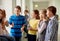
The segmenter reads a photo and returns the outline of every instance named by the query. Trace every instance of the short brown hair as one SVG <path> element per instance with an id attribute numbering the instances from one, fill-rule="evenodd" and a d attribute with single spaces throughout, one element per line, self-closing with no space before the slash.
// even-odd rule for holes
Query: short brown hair
<path id="1" fill-rule="evenodd" d="M 18 9 L 21 11 L 21 7 L 19 6 L 14 7 Z"/>
<path id="2" fill-rule="evenodd" d="M 53 15 L 56 15 L 56 10 L 57 12 L 56 7 L 52 6 L 48 7 L 47 9 L 53 13 Z"/>
<path id="3" fill-rule="evenodd" d="M 25 12 L 29 13 L 28 9 L 27 11 L 26 9 Z"/>
<path id="4" fill-rule="evenodd" d="M 33 10 L 33 12 L 37 15 L 36 18 L 36 19 L 40 19 L 39 15 L 39 11 L 37 10 Z"/>

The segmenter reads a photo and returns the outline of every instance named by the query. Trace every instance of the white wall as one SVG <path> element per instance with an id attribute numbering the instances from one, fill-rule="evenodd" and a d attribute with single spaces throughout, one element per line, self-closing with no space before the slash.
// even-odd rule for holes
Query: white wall
<path id="1" fill-rule="evenodd" d="M 0 0 L 0 8 L 2 8 L 1 4 L 2 6 L 2 3 L 1 1 L 3 0 Z"/>
<path id="2" fill-rule="evenodd" d="M 47 1 L 52 1 L 50 0 L 31 0 L 35 2 Z"/>
<path id="3" fill-rule="evenodd" d="M 12 11 L 14 14 L 14 9 L 16 5 L 16 0 L 12 0 Z"/>
<path id="4" fill-rule="evenodd" d="M 23 0 L 16 0 L 16 5 L 17 5 L 21 6 L 22 4 L 21 5 L 22 1 Z"/>
<path id="5" fill-rule="evenodd" d="M 49 2 L 47 1 L 42 1 L 40 2 L 33 2 L 33 9 L 39 9 L 37 10 L 45 9 L 49 6 Z M 38 7 L 35 7 L 35 5 L 38 5 Z"/>
<path id="6" fill-rule="evenodd" d="M 1 8 L 6 10 L 6 15 L 8 21 L 9 17 L 12 15 L 12 0 L 4 0 L 6 1 L 2 0 L 1 3 L 2 1 L 2 5 L 1 6 L 3 7 Z"/>

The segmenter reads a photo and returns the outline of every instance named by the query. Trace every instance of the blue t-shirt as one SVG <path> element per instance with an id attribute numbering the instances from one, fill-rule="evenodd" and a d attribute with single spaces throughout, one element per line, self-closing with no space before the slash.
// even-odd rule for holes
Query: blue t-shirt
<path id="1" fill-rule="evenodd" d="M 10 24 L 14 23 L 14 27 L 11 28 L 11 35 L 15 37 L 21 37 L 22 35 L 21 29 L 22 27 L 26 22 L 25 17 L 21 15 L 17 16 L 16 15 L 12 15 L 9 20 L 9 24 Z"/>

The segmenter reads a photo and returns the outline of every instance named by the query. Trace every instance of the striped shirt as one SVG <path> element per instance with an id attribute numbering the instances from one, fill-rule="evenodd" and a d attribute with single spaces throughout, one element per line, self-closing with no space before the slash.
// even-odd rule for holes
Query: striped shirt
<path id="1" fill-rule="evenodd" d="M 21 29 L 23 25 L 24 25 L 26 21 L 25 22 L 25 17 L 21 15 L 17 16 L 16 15 L 12 15 L 9 20 L 9 24 L 10 24 L 14 23 L 14 27 L 11 28 L 11 35 L 15 37 L 21 37 L 22 35 Z"/>

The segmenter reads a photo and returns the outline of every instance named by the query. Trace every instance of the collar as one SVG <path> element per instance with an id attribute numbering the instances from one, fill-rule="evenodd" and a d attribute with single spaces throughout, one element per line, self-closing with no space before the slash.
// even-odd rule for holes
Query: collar
<path id="1" fill-rule="evenodd" d="M 49 18 L 52 19 L 50 20 L 54 19 L 55 16 L 53 16 Z"/>

